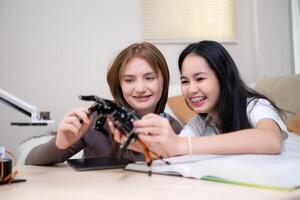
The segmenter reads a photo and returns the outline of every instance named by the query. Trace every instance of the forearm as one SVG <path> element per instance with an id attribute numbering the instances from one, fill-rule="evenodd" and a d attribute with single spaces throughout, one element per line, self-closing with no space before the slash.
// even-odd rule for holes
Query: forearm
<path id="1" fill-rule="evenodd" d="M 55 139 L 57 138 L 52 138 L 49 142 L 42 144 L 39 145 L 33 148 L 29 153 L 26 158 L 25 163 L 27 165 L 50 165 L 58 162 L 58 158 L 60 154 L 64 154 L 62 153 L 66 151 L 58 150 L 55 144 Z"/>
<path id="2" fill-rule="evenodd" d="M 61 150 L 56 147 L 55 142 L 56 138 L 52 138 L 49 142 L 39 145 L 31 150 L 27 156 L 25 162 L 26 165 L 50 165 L 66 161 L 67 159 L 74 155 L 81 149 L 82 149 L 82 143 L 80 140 L 69 148 L 65 150 Z"/>
<path id="3" fill-rule="evenodd" d="M 269 130 L 263 129 L 244 129 L 246 130 L 237 131 L 225 134 L 214 136 L 192 137 L 191 141 L 191 145 L 193 154 L 241 154 L 245 153 L 270 154 L 277 154 L 281 152 L 281 138 L 279 134 L 277 135 L 273 132 Z M 173 153 L 183 155 L 185 154 L 189 154 L 188 143 L 187 138 L 179 138 L 178 141 L 178 151 Z"/>

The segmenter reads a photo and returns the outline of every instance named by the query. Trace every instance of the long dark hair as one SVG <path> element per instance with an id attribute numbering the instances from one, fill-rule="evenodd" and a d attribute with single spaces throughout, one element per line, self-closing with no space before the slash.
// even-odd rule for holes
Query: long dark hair
<path id="1" fill-rule="evenodd" d="M 180 55 L 178 63 L 179 67 L 180 73 L 182 73 L 182 64 L 185 58 L 190 54 L 194 54 L 199 56 L 205 59 L 212 70 L 215 74 L 219 82 L 220 92 L 219 99 L 216 106 L 216 110 L 219 116 L 219 122 L 220 132 L 223 133 L 240 130 L 242 129 L 251 128 L 249 120 L 247 116 L 247 106 L 250 101 L 260 98 L 268 100 L 271 104 L 276 110 L 281 117 L 284 115 L 280 109 L 276 106 L 274 102 L 269 99 L 265 96 L 248 87 L 240 77 L 239 72 L 235 63 L 233 59 L 222 45 L 214 41 L 200 41 L 202 42 L 194 43 L 189 45 L 184 49 Z M 251 99 L 249 102 L 249 98 Z"/>

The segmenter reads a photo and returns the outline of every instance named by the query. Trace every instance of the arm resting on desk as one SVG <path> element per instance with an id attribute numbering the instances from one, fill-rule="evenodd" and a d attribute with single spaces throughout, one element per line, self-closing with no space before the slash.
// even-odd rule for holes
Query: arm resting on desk
<path id="1" fill-rule="evenodd" d="M 50 140 L 50 141 L 43 144 L 41 144 L 35 147 L 30 151 L 25 160 L 25 165 L 39 165 L 43 166 L 56 164 L 57 163 L 61 163 L 65 161 L 69 158 L 76 154 L 78 152 L 83 148 L 83 144 L 81 140 L 80 140 L 69 148 L 65 150 L 61 150 L 56 147 L 55 143 L 56 137 L 55 137 Z"/>

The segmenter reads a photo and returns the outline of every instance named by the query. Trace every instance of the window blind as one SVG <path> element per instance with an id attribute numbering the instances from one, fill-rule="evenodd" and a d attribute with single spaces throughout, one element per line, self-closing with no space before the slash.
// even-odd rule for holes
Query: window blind
<path id="1" fill-rule="evenodd" d="M 141 0 L 140 4 L 141 10 L 141 33 L 144 40 L 155 42 L 192 42 L 206 39 L 215 40 L 221 42 L 234 42 L 236 37 L 235 30 L 235 4 L 234 0 Z"/>

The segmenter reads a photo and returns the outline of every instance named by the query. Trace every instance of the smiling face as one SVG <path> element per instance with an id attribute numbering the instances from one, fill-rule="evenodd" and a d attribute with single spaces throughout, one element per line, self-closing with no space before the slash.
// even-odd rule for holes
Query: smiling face
<path id="1" fill-rule="evenodd" d="M 219 82 L 215 74 L 209 66 L 205 59 L 197 55 L 193 54 L 189 54 L 184 60 L 182 64 L 181 87 L 182 93 L 189 105 L 195 112 L 200 113 L 207 113 L 214 118 L 217 116 L 216 110 L 216 106 L 219 99 L 220 91 Z"/>
<path id="2" fill-rule="evenodd" d="M 121 86 L 124 98 L 131 107 L 141 116 L 155 111 L 156 106 L 160 99 L 162 94 L 163 86 L 163 81 L 162 76 L 159 70 L 157 74 L 145 59 L 135 57 L 130 60 L 124 67 L 122 71 L 121 80 Z"/>

